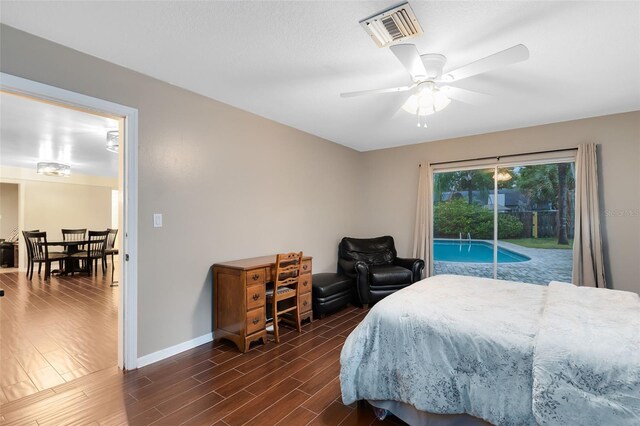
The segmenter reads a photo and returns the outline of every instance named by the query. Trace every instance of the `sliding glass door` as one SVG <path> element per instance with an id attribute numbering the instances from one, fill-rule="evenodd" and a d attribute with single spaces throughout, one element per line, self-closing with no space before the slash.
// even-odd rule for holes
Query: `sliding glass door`
<path id="1" fill-rule="evenodd" d="M 538 284 L 547 284 L 553 280 L 571 282 L 573 232 L 574 228 L 574 162 L 566 160 L 550 162 L 522 163 L 461 170 L 433 170 L 433 274 L 447 273 L 495 278 Z"/>
<path id="2" fill-rule="evenodd" d="M 488 201 L 494 189 L 493 168 L 481 168 L 441 172 L 434 174 L 433 236 L 434 274 L 445 274 L 468 275 L 492 278 L 494 274 L 493 260 L 494 256 L 494 223 L 493 212 L 488 207 Z"/>

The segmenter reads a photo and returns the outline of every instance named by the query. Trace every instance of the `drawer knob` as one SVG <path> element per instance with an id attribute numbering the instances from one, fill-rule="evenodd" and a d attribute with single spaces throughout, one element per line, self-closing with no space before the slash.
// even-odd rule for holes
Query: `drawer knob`
<path id="1" fill-rule="evenodd" d="M 259 274 L 254 274 L 252 277 L 253 280 L 256 281 L 259 279 Z"/>
<path id="2" fill-rule="evenodd" d="M 303 281 L 303 285 L 305 288 L 308 284 L 308 281 L 304 280 L 306 281 Z"/>
<path id="3" fill-rule="evenodd" d="M 303 303 L 303 307 L 304 305 L 306 307 L 308 304 L 309 303 L 305 300 Z"/>
<path id="4" fill-rule="evenodd" d="M 258 318 L 254 318 L 252 321 L 252 322 L 254 325 L 258 324 L 259 320 Z"/>
<path id="5" fill-rule="evenodd" d="M 304 264 L 303 266 L 303 270 L 307 270 L 308 269 L 308 265 Z"/>
<path id="6" fill-rule="evenodd" d="M 258 300 L 260 296 L 258 295 L 260 294 L 254 294 L 252 297 L 253 300 L 256 301 Z"/>

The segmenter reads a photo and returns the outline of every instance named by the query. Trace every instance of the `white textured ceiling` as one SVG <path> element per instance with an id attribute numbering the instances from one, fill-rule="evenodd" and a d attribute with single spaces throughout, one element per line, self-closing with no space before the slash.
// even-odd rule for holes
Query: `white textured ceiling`
<path id="1" fill-rule="evenodd" d="M 478 108 L 456 102 L 428 119 L 429 129 L 417 128 L 415 117 L 403 112 L 395 113 L 407 95 L 396 93 L 345 99 L 338 97 L 340 92 L 407 84 L 410 77 L 387 48 L 378 49 L 357 21 L 398 2 L 383 1 L 325 2 L 308 1 L 260 2 L 183 2 L 2 2 L 0 20 L 6 24 L 327 139 L 362 151 L 640 109 L 640 2 L 594 2 L 414 1 L 410 2 L 425 32 L 420 38 L 412 39 L 421 53 L 442 53 L 448 57 L 447 71 L 522 42 L 530 49 L 530 60 L 460 82 L 458 86 L 493 95 L 490 104 Z"/>
<path id="2" fill-rule="evenodd" d="M 110 130 L 118 130 L 118 122 L 114 119 L 103 117 L 10 94 L 0 93 L 0 166 L 28 168 L 35 170 L 37 162 L 59 162 L 70 165 L 72 174 L 111 177 L 118 177 L 118 155 L 106 150 L 106 132 Z"/>

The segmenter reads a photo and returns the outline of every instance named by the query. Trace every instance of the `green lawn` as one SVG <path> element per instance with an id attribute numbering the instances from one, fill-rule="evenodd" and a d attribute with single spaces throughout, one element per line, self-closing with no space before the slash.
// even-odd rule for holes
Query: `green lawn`
<path id="1" fill-rule="evenodd" d="M 557 245 L 557 238 L 523 238 L 521 239 L 508 239 L 500 240 L 518 245 L 529 248 L 546 249 L 572 249 L 573 245 L 573 239 L 569 239 L 569 245 Z"/>

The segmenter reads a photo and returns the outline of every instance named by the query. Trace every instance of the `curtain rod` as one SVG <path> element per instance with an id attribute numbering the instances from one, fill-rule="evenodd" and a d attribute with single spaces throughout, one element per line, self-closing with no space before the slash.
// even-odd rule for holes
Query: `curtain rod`
<path id="1" fill-rule="evenodd" d="M 429 163 L 430 166 L 447 164 L 465 162 L 495 159 L 498 161 L 502 158 L 516 157 L 528 155 L 544 154 L 551 153 L 571 151 L 575 151 L 579 148 L 575 147 L 575 148 L 560 149 L 541 151 L 523 153 L 515 154 L 511 154 L 499 156 L 495 156 L 481 157 L 471 159 L 457 160 L 445 161 L 441 162 Z"/>

